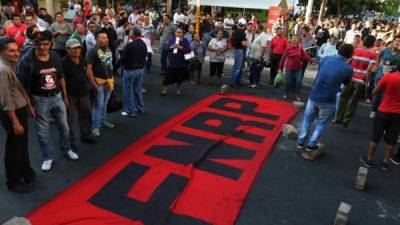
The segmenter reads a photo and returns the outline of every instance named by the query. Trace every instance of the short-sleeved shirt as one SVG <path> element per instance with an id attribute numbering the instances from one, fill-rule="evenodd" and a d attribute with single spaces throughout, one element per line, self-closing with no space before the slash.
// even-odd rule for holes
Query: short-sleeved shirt
<path id="1" fill-rule="evenodd" d="M 89 50 L 86 56 L 86 61 L 88 65 L 90 64 L 92 65 L 93 75 L 98 78 L 104 79 L 108 79 L 112 77 L 113 72 L 112 57 L 112 53 L 108 47 L 106 50 L 102 50 L 96 46 Z"/>
<path id="2" fill-rule="evenodd" d="M 175 35 L 175 29 L 176 29 L 175 25 L 171 24 L 167 25 L 169 26 L 165 26 L 161 35 L 160 42 L 164 45 L 168 43 L 170 39 L 174 37 Z"/>
<path id="3" fill-rule="evenodd" d="M 262 47 L 267 48 L 267 36 L 264 32 L 256 36 L 256 37 L 253 42 L 251 46 L 251 57 L 257 59 L 264 56 L 265 55 L 261 55 L 261 53 Z"/>
<path id="4" fill-rule="evenodd" d="M 375 52 L 371 49 L 361 48 L 357 48 L 354 52 L 352 60 L 352 67 L 354 68 L 353 81 L 360 83 L 365 84 L 367 72 L 369 67 L 377 62 L 376 61 L 377 56 Z"/>
<path id="5" fill-rule="evenodd" d="M 239 28 L 235 30 L 232 35 L 232 46 L 236 49 L 246 49 L 246 47 L 242 45 L 242 41 L 245 41 L 246 39 L 246 33 L 241 29 Z"/>
<path id="6" fill-rule="evenodd" d="M 21 47 L 22 47 L 24 43 L 26 38 L 25 33 L 26 29 L 27 31 L 27 27 L 25 24 L 21 24 L 19 27 L 13 26 L 9 28 L 8 27 L 7 34 L 8 36 L 13 37 L 16 42 L 20 48 Z"/>
<path id="7" fill-rule="evenodd" d="M 149 26 L 142 26 L 141 30 L 142 32 L 142 36 L 149 39 L 152 39 L 152 34 L 154 31 L 154 26 L 151 24 L 147 25 Z"/>
<path id="8" fill-rule="evenodd" d="M 400 60 L 400 51 L 394 54 L 391 48 L 387 48 L 383 50 L 380 53 L 381 60 L 380 61 L 379 68 L 376 75 L 376 80 L 379 80 L 383 75 L 383 74 L 391 72 L 395 69 L 397 64 Z"/>
<path id="9" fill-rule="evenodd" d="M 383 95 L 383 99 L 380 105 L 378 110 L 385 113 L 395 113 L 400 114 L 400 90 L 399 92 L 400 86 L 400 72 L 395 72 L 397 73 L 389 73 L 385 74 L 379 82 L 378 85 L 384 89 Z"/>
<path id="10" fill-rule="evenodd" d="M 62 62 L 63 70 L 67 89 L 67 93 L 68 95 L 73 97 L 80 98 L 88 95 L 89 93 L 89 83 L 88 78 L 86 72 L 86 63 L 81 57 L 79 64 L 77 64 L 71 60 L 70 56 L 66 55 L 63 59 Z"/>
<path id="11" fill-rule="evenodd" d="M 59 34 L 53 38 L 53 49 L 65 49 L 65 45 L 68 40 L 70 35 L 63 35 Z M 63 24 L 59 24 L 58 22 L 54 22 L 54 23 L 50 25 L 49 29 L 51 32 L 62 31 L 68 31 L 68 33 L 72 34 L 72 29 L 69 25 L 65 23 Z"/>
<path id="12" fill-rule="evenodd" d="M 347 62 L 345 58 L 339 55 L 334 56 L 328 56 L 322 59 L 321 64 L 320 62 L 318 73 L 314 83 L 313 88 L 310 95 L 310 100 L 321 103 L 330 103 L 334 104 L 336 101 L 336 95 L 339 90 L 342 84 L 346 84 L 351 81 L 353 70 L 351 66 Z"/>
<path id="13" fill-rule="evenodd" d="M 60 92 L 60 85 L 59 80 L 64 77 L 62 71 L 61 63 L 61 59 L 55 54 L 50 54 L 50 57 L 48 61 L 42 61 L 37 58 L 36 53 L 33 56 L 33 75 L 31 79 L 30 90 L 30 94 L 38 96 L 53 96 Z"/>
<path id="14" fill-rule="evenodd" d="M 18 109 L 26 106 L 28 102 L 28 98 L 25 93 L 24 89 L 18 79 L 16 75 L 15 70 L 9 63 L 2 58 L 0 58 L 0 110 L 9 111 Z"/>
<path id="15" fill-rule="evenodd" d="M 224 39 L 218 40 L 217 38 L 213 38 L 209 43 L 209 45 L 208 46 L 214 49 L 222 49 L 226 48 L 227 44 L 226 39 Z M 210 51 L 210 61 L 213 62 L 224 62 L 225 60 L 225 53 L 218 52 L 212 51 Z"/>

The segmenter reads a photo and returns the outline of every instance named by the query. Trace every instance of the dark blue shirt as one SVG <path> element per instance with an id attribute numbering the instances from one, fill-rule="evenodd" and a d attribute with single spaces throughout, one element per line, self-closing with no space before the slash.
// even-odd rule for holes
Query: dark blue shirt
<path id="1" fill-rule="evenodd" d="M 348 64 L 345 58 L 339 55 L 334 56 L 328 56 L 323 58 L 320 64 L 318 72 L 312 91 L 310 95 L 310 100 L 320 103 L 336 103 L 336 95 L 340 88 L 341 84 L 346 84 L 350 82 L 352 77 L 353 72 L 353 68 Z"/>

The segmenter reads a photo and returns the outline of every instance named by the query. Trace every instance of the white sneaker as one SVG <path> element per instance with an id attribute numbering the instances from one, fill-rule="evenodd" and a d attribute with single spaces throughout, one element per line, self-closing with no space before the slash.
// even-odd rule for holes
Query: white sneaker
<path id="1" fill-rule="evenodd" d="M 49 160 L 47 160 L 43 161 L 41 168 L 41 170 L 47 172 L 48 170 L 49 172 L 52 166 L 53 160 L 51 159 Z"/>
<path id="2" fill-rule="evenodd" d="M 137 116 L 133 113 L 128 113 L 123 111 L 122 113 L 121 111 L 121 115 L 125 117 L 133 117 Z"/>
<path id="3" fill-rule="evenodd" d="M 79 158 L 78 154 L 77 154 L 71 150 L 69 150 L 66 154 L 67 157 L 72 160 L 78 160 Z"/>
<path id="4" fill-rule="evenodd" d="M 93 136 L 98 137 L 102 136 L 101 135 L 100 130 L 97 128 L 93 129 L 92 132 Z"/>
<path id="5" fill-rule="evenodd" d="M 369 116 L 371 119 L 374 119 L 376 115 L 376 112 L 372 111 L 371 112 Z"/>
<path id="6" fill-rule="evenodd" d="M 110 129 L 115 127 L 115 125 L 111 123 L 107 122 L 106 122 L 102 125 L 105 125 L 103 126 Z"/>

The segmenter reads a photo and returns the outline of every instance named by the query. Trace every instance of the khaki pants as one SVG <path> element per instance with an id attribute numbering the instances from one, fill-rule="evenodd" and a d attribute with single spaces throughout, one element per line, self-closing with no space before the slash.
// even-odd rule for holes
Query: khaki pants
<path id="1" fill-rule="evenodd" d="M 344 124 L 348 124 L 352 121 L 353 116 L 356 111 L 359 100 L 363 97 L 365 89 L 365 85 L 360 83 L 354 82 L 353 81 L 343 89 L 341 94 L 339 106 L 336 116 L 336 122 L 342 123 Z"/>

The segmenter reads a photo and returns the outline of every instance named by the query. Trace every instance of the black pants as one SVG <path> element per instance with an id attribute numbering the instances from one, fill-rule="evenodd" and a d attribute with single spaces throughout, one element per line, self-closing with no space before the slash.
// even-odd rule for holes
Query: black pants
<path id="1" fill-rule="evenodd" d="M 78 112 L 79 122 L 81 137 L 86 137 L 90 135 L 91 133 L 91 104 L 90 100 L 89 95 L 86 95 L 86 96 L 79 98 L 69 96 L 68 98 L 69 100 L 69 104 L 67 110 L 68 119 L 68 123 L 70 128 L 70 142 L 73 143 L 75 142 L 75 137 L 73 133 L 73 123 L 75 119 L 76 110 Z"/>
<path id="2" fill-rule="evenodd" d="M 224 63 L 225 62 L 210 62 L 210 72 L 209 76 L 212 77 L 216 75 L 217 77 L 221 77 L 223 73 Z"/>
<path id="3" fill-rule="evenodd" d="M 146 67 L 146 71 L 149 71 L 151 69 L 152 63 L 152 53 L 147 53 Z"/>
<path id="4" fill-rule="evenodd" d="M 190 75 L 191 81 L 195 81 L 199 82 L 201 77 L 202 71 L 202 66 L 203 64 L 199 61 L 193 60 L 195 61 L 191 61 L 190 68 Z"/>
<path id="5" fill-rule="evenodd" d="M 308 61 L 303 61 L 302 64 L 302 78 L 304 78 L 305 72 L 307 68 L 308 64 Z"/>
<path id="6" fill-rule="evenodd" d="M 270 84 L 273 84 L 274 81 L 278 71 L 279 66 L 282 56 L 281 54 L 272 54 L 271 59 L 270 77 Z"/>
<path id="7" fill-rule="evenodd" d="M 23 127 L 25 132 L 21 135 L 15 135 L 12 123 L 7 114 L 7 112 L 3 111 L 0 112 L 0 116 L 1 122 L 7 134 L 5 149 L 5 165 L 7 180 L 7 185 L 10 187 L 20 184 L 24 181 L 25 183 L 29 183 L 33 181 L 35 177 L 35 171 L 31 168 L 28 150 L 28 128 L 27 124 L 28 116 L 26 107 L 14 111 L 20 123 Z"/>
<path id="8" fill-rule="evenodd" d="M 183 83 L 183 81 L 187 80 L 188 74 L 188 68 L 186 67 L 182 67 L 180 68 L 168 68 L 168 70 L 166 75 L 164 78 L 163 85 L 167 86 L 168 85 L 176 83 L 178 87 L 179 86 Z"/>

